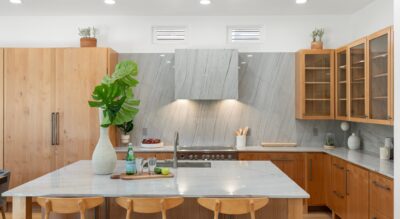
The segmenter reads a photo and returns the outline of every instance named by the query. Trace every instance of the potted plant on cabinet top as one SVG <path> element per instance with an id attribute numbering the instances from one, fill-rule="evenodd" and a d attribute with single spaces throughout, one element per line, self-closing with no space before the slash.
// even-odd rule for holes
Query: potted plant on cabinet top
<path id="1" fill-rule="evenodd" d="M 80 47 L 96 47 L 97 45 L 97 38 L 96 40 L 97 29 L 93 27 L 88 27 L 86 28 L 78 28 L 79 32 L 80 40 Z"/>
<path id="2" fill-rule="evenodd" d="M 117 125 L 117 126 L 120 130 L 122 132 L 121 135 L 121 143 L 124 144 L 128 144 L 130 141 L 130 137 L 129 133 L 133 130 L 134 127 L 133 120 L 126 122 L 120 125 Z"/>
<path id="3" fill-rule="evenodd" d="M 93 169 L 96 174 L 111 174 L 115 168 L 117 157 L 108 135 L 108 127 L 112 125 L 121 125 L 132 120 L 139 111 L 138 107 L 141 101 L 135 99 L 133 93 L 132 89 L 137 86 L 138 82 L 135 77 L 138 75 L 137 64 L 132 61 L 122 61 L 116 65 L 115 71 L 111 77 L 107 75 L 105 76 L 100 84 L 95 87 L 92 96 L 93 100 L 89 102 L 89 106 L 99 108 L 100 126 L 100 137 L 92 156 L 92 165 Z"/>
<path id="4" fill-rule="evenodd" d="M 322 38 L 324 34 L 324 29 L 322 28 L 318 29 L 317 27 L 312 33 L 312 36 L 313 40 L 311 44 L 311 49 L 323 49 L 323 45 Z"/>

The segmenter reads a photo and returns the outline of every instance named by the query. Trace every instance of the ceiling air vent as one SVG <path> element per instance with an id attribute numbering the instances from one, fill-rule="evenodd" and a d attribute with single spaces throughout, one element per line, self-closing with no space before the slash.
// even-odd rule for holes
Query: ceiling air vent
<path id="1" fill-rule="evenodd" d="M 181 43 L 186 41 L 187 35 L 186 37 L 187 29 L 187 28 L 183 26 L 157 26 L 152 28 L 153 42 L 154 43 Z"/>
<path id="2" fill-rule="evenodd" d="M 251 42 L 257 43 L 262 41 L 262 35 L 263 35 L 261 26 L 229 26 L 228 29 L 228 42 L 235 43 L 253 43 Z"/>

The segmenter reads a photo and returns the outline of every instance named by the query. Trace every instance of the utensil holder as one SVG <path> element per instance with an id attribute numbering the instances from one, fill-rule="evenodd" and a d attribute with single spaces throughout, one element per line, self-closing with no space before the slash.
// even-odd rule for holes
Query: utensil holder
<path id="1" fill-rule="evenodd" d="M 246 136 L 236 136 L 236 145 L 237 149 L 244 149 L 246 146 Z"/>

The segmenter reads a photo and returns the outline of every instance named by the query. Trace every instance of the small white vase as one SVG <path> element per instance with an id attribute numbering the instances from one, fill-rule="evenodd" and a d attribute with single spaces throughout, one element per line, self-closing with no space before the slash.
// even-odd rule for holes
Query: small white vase
<path id="1" fill-rule="evenodd" d="M 354 150 L 360 149 L 360 139 L 355 133 L 351 133 L 353 134 L 348 138 L 348 145 L 349 149 Z"/>
<path id="2" fill-rule="evenodd" d="M 117 157 L 116 152 L 109 138 L 109 133 L 107 128 L 100 127 L 100 133 L 99 140 L 92 155 L 92 167 L 95 174 L 102 175 L 112 174 L 116 166 Z M 101 122 L 102 120 L 103 115 L 101 110 L 99 110 L 99 114 L 100 120 Z"/>
<path id="3" fill-rule="evenodd" d="M 121 143 L 124 144 L 128 144 L 130 141 L 130 136 L 128 133 L 127 135 L 121 134 Z"/>

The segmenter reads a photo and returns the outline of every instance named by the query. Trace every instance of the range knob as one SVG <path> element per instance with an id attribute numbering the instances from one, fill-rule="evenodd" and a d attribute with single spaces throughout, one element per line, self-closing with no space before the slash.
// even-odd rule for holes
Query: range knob
<path id="1" fill-rule="evenodd" d="M 210 155 L 206 155 L 206 158 L 207 160 L 210 159 Z"/>
<path id="2" fill-rule="evenodd" d="M 228 157 L 229 161 L 230 160 L 232 159 L 232 155 L 229 154 Z"/>
<path id="3" fill-rule="evenodd" d="M 198 159 L 198 155 L 194 155 L 194 159 L 197 160 Z"/>
<path id="4" fill-rule="evenodd" d="M 222 154 L 220 157 L 221 157 L 221 161 L 222 160 L 226 157 Z"/>
<path id="5" fill-rule="evenodd" d="M 203 154 L 202 157 L 203 160 L 206 159 L 206 155 Z"/>
<path id="6" fill-rule="evenodd" d="M 215 155 L 211 155 L 211 159 L 214 160 L 215 159 Z"/>
<path id="7" fill-rule="evenodd" d="M 193 155 L 191 153 L 189 156 L 190 161 L 191 160 L 193 159 Z"/>
<path id="8" fill-rule="evenodd" d="M 220 159 L 220 155 L 218 153 L 216 156 L 217 161 L 218 160 Z"/>

